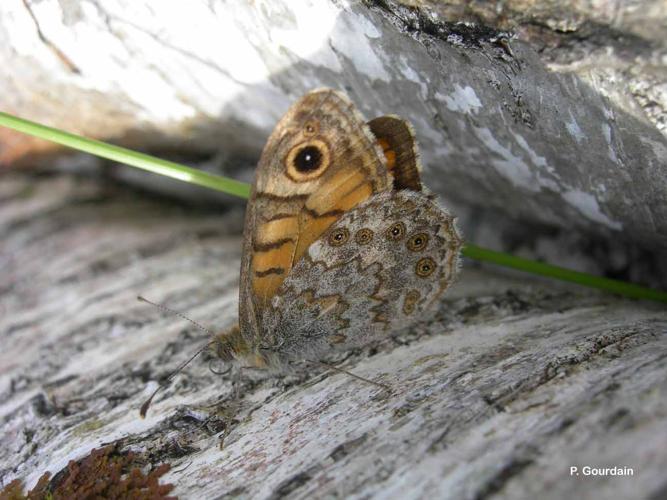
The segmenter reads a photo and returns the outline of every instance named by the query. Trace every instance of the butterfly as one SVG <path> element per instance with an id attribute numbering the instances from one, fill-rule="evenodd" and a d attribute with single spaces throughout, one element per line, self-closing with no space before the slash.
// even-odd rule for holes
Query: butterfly
<path id="1" fill-rule="evenodd" d="M 295 362 L 319 360 L 335 350 L 362 346 L 423 319 L 457 276 L 462 241 L 453 216 L 422 188 L 416 142 L 410 124 L 395 116 L 382 116 L 367 123 L 346 95 L 330 89 L 318 89 L 305 95 L 293 105 L 275 127 L 261 155 L 246 212 L 240 280 L 238 325 L 214 338 L 214 351 L 224 361 L 238 361 L 245 365 L 282 371 Z"/>

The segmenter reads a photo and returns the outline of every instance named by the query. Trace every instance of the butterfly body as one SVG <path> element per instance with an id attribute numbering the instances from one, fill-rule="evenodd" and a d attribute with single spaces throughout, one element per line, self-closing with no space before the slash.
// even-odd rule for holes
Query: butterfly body
<path id="1" fill-rule="evenodd" d="M 239 325 L 216 339 L 216 353 L 224 360 L 236 360 L 244 364 L 281 370 L 303 360 L 318 361 L 334 350 L 361 346 L 424 318 L 457 275 L 461 242 L 453 217 L 422 191 L 412 130 L 406 122 L 394 117 L 379 117 L 367 125 L 347 97 L 326 88 L 308 93 L 290 109 L 271 135 L 260 160 L 247 211 L 240 288 Z"/>

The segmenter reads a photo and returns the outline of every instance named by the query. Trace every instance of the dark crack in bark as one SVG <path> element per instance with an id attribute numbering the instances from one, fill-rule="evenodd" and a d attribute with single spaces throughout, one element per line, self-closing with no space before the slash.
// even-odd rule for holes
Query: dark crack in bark
<path id="1" fill-rule="evenodd" d="M 77 74 L 81 74 L 81 71 L 65 53 L 54 43 L 47 37 L 45 35 L 41 29 L 39 22 L 32 9 L 28 0 L 22 0 L 23 4 L 28 12 L 34 23 L 39 38 L 54 54 L 59 61 L 72 73 Z"/>

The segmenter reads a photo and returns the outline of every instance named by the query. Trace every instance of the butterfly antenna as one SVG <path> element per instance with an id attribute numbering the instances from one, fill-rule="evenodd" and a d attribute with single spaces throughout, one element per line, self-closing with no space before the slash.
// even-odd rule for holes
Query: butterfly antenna
<path id="1" fill-rule="evenodd" d="M 362 377 L 351 372 L 338 367 L 331 364 L 320 361 L 314 362 L 314 363 L 327 368 L 347 375 L 358 380 L 377 386 L 383 389 L 388 392 L 391 392 L 391 388 L 387 385 Z"/>
<path id="2" fill-rule="evenodd" d="M 197 322 L 191 319 L 183 314 L 179 312 L 169 308 L 163 305 L 155 303 L 147 299 L 142 296 L 138 296 L 137 299 L 142 302 L 148 303 L 165 312 L 179 317 L 189 322 L 199 329 L 213 336 L 215 334 L 208 329 Z"/>
<path id="3" fill-rule="evenodd" d="M 181 364 L 178 368 L 171 372 L 168 376 L 142 405 L 140 411 L 140 417 L 145 418 L 147 412 L 151 404 L 153 399 L 158 392 L 162 389 L 169 386 L 169 384 L 174 377 L 178 374 L 192 361 L 207 348 L 214 344 L 214 342 L 209 342 L 203 346 L 192 356 L 188 360 Z"/>
<path id="4" fill-rule="evenodd" d="M 182 364 L 175 370 L 170 373 L 164 382 L 160 384 L 156 390 L 151 395 L 142 405 L 140 411 L 140 416 L 144 418 L 156 394 L 162 389 L 168 386 L 172 379 L 178 374 L 192 361 L 207 348 L 214 344 L 213 340 L 201 347 L 195 354 Z M 162 311 L 179 317 L 189 322 L 201 330 L 212 336 L 214 335 L 210 330 L 179 312 L 171 309 L 163 305 L 155 303 L 141 296 L 137 296 L 137 300 L 153 305 Z"/>

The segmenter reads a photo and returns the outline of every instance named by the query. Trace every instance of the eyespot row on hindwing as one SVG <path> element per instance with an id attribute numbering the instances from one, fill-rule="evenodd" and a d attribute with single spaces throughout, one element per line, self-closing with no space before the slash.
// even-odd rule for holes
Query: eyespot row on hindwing
<path id="1" fill-rule="evenodd" d="M 423 231 L 419 231 L 412 234 L 405 243 L 408 250 L 417 253 L 423 251 L 428 245 L 430 238 L 429 234 Z M 333 247 L 339 247 L 345 245 L 350 239 L 350 231 L 345 227 L 336 227 L 329 231 L 327 239 L 329 245 Z M 437 262 L 432 258 L 427 256 L 418 260 L 414 269 L 416 275 L 423 278 L 430 276 L 437 269 Z M 386 238 L 391 241 L 400 241 L 404 239 L 407 230 L 406 226 L 403 222 L 399 221 L 390 225 L 383 233 Z M 356 231 L 354 235 L 354 240 L 359 246 L 369 245 L 375 236 L 374 232 L 369 228 L 364 227 Z"/>

